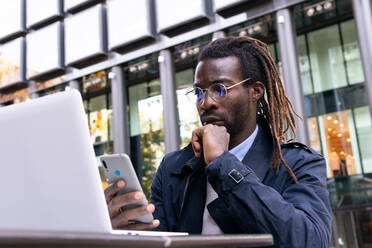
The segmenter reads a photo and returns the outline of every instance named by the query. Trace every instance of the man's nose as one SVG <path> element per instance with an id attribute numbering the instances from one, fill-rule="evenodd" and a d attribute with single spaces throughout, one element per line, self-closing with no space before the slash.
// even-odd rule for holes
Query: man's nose
<path id="1" fill-rule="evenodd" d="M 203 100 L 200 105 L 200 108 L 206 110 L 211 108 L 215 108 L 217 107 L 217 103 L 212 97 L 211 98 L 209 93 L 207 90 L 204 95 L 202 100 Z"/>

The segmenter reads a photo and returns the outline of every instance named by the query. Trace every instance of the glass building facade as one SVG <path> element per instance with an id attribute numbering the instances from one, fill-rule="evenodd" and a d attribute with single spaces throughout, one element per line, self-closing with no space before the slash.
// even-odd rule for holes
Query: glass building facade
<path id="1" fill-rule="evenodd" d="M 332 247 L 372 247 L 372 152 L 368 145 L 372 138 L 371 96 L 369 92 L 372 85 L 367 76 L 367 64 L 362 58 L 362 44 L 372 43 L 361 38 L 361 33 L 370 31 L 361 27 L 355 14 L 357 0 L 265 1 L 247 5 L 248 0 L 222 1 L 199 0 L 189 6 L 186 1 L 178 1 L 177 6 L 183 12 L 167 17 L 158 13 L 165 13 L 168 3 L 156 4 L 156 0 L 144 0 L 129 3 L 119 0 L 93 1 L 69 1 L 55 0 L 37 16 L 38 9 L 42 9 L 42 1 L 6 0 L 0 4 L 0 22 L 12 25 L 0 25 L 0 105 L 4 106 L 73 88 L 81 90 L 98 165 L 104 187 L 108 184 L 98 158 L 104 154 L 124 152 L 129 154 L 147 196 L 155 172 L 165 153 L 184 147 L 190 142 L 191 132 L 200 125 L 196 108 L 190 104 L 185 95 L 186 89 L 192 86 L 197 57 L 201 49 L 212 39 L 223 36 L 252 36 L 266 42 L 287 88 L 297 83 L 302 91 L 293 96 L 303 100 L 303 110 L 296 109 L 304 118 L 307 137 L 302 140 L 324 156 L 327 162 L 328 189 L 334 216 Z M 296 46 L 294 53 L 299 68 L 289 68 L 299 75 L 299 82 L 289 82 L 286 72 L 288 54 L 283 55 L 280 49 L 290 45 L 281 39 L 280 20 L 282 10 L 289 10 L 291 14 L 292 32 Z M 130 29 L 122 25 L 130 23 Z M 124 19 L 121 8 L 126 14 Z M 132 22 L 136 18 L 141 21 Z"/>

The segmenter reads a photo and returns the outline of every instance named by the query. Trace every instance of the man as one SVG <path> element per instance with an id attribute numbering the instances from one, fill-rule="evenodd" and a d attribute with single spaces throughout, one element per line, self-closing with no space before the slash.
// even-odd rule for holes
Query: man
<path id="1" fill-rule="evenodd" d="M 119 228 L 154 228 L 165 231 L 183 231 L 191 233 L 213 234 L 226 233 L 271 233 L 276 247 L 328 247 L 331 235 L 331 213 L 326 185 L 326 167 L 324 158 L 308 147 L 300 143 L 285 141 L 289 134 L 295 135 L 295 112 L 285 92 L 274 63 L 269 54 L 266 44 L 252 38 L 244 37 L 230 37 L 215 40 L 205 47 L 200 55 L 195 74 L 194 89 L 188 93 L 196 96 L 196 104 L 203 126 L 193 131 L 191 144 L 184 149 L 166 155 L 160 165 L 152 184 L 151 204 L 125 213 L 119 213 L 119 207 L 131 202 L 130 195 L 114 197 L 115 192 L 124 184 L 122 180 L 106 189 L 106 195 L 114 227 Z M 157 220 L 147 225 L 127 222 L 133 217 L 153 211 Z"/>

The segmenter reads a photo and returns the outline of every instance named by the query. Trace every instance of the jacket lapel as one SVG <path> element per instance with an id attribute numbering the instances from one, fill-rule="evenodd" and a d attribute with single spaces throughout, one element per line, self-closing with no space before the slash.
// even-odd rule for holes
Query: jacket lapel
<path id="1" fill-rule="evenodd" d="M 205 162 L 202 154 L 199 158 L 193 158 L 186 164 L 189 168 L 189 172 L 187 175 L 183 195 L 181 204 L 180 211 L 179 219 L 177 223 L 177 231 L 188 232 L 194 234 L 200 234 L 202 230 L 203 214 L 205 205 L 206 193 L 206 177 L 204 173 Z"/>

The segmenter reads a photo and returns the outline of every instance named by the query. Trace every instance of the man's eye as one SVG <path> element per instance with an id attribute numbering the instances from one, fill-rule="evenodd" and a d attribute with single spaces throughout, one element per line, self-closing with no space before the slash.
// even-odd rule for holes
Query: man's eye
<path id="1" fill-rule="evenodd" d="M 217 85 L 214 85 L 212 89 L 215 93 L 216 95 L 221 96 L 225 96 L 226 92 L 225 93 L 225 88 L 221 85 L 219 84 L 215 84 Z"/>
<path id="2" fill-rule="evenodd" d="M 194 89 L 194 93 L 198 98 L 202 98 L 203 97 L 203 93 L 202 90 L 198 89 Z"/>

